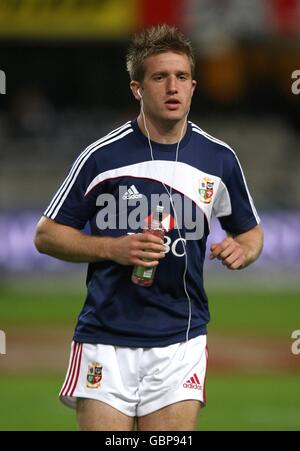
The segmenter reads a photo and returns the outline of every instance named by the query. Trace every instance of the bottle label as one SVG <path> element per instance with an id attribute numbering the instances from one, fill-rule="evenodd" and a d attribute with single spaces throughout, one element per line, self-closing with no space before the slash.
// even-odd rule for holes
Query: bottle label
<path id="1" fill-rule="evenodd" d="M 139 278 L 151 279 L 152 277 L 154 268 L 146 268 L 142 266 L 136 266 L 134 272 L 135 276 Z"/>
<path id="2" fill-rule="evenodd" d="M 162 226 L 162 218 L 163 206 L 157 206 L 156 213 L 151 215 L 151 221 L 149 224 L 149 216 L 147 219 L 148 223 L 147 224 L 147 228 L 144 229 L 143 232 L 163 238 L 165 232 Z M 156 269 L 156 266 L 148 268 L 141 266 L 135 266 L 133 270 L 132 279 L 133 282 L 142 285 L 146 286 L 150 286 L 154 277 Z"/>

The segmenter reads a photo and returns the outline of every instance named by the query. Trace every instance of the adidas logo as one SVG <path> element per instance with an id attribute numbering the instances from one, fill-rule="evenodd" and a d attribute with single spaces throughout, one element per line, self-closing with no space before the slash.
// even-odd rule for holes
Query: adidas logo
<path id="1" fill-rule="evenodd" d="M 122 197 L 124 200 L 128 199 L 135 199 L 142 198 L 142 194 L 140 194 L 134 185 L 131 185 L 131 187 L 125 193 Z"/>
<path id="2" fill-rule="evenodd" d="M 202 390 L 202 388 L 199 380 L 196 373 L 194 373 L 194 375 L 188 380 L 183 385 L 184 389 L 185 388 L 193 389 Z"/>

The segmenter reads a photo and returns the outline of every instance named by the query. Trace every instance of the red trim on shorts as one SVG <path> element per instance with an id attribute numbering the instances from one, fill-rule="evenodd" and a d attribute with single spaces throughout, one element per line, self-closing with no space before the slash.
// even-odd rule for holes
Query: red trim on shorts
<path id="1" fill-rule="evenodd" d="M 80 348 L 79 355 L 77 362 L 77 370 L 74 384 L 71 392 L 69 396 L 73 396 L 73 394 L 77 385 L 80 372 L 81 365 L 81 361 L 82 355 L 83 346 L 84 345 L 80 344 Z"/>
<path id="2" fill-rule="evenodd" d="M 207 403 L 206 396 L 206 379 L 207 373 L 208 359 L 209 355 L 208 350 L 208 346 L 207 344 L 205 349 L 206 359 L 206 366 L 204 382 L 203 391 L 203 401 L 205 405 Z"/>
<path id="3" fill-rule="evenodd" d="M 62 394 L 62 396 L 68 396 L 68 393 L 72 385 L 74 379 L 74 375 L 76 370 L 76 365 L 78 354 L 80 347 L 80 343 L 75 342 L 74 352 L 72 362 L 72 368 L 66 384 L 67 386 L 67 387 Z"/>
<path id="4" fill-rule="evenodd" d="M 75 352 L 74 353 L 76 344 L 75 342 L 72 342 L 71 353 L 71 357 L 69 366 L 65 381 L 63 386 L 60 392 L 60 396 L 64 394 L 63 393 L 68 383 L 71 372 L 74 364 Z"/>

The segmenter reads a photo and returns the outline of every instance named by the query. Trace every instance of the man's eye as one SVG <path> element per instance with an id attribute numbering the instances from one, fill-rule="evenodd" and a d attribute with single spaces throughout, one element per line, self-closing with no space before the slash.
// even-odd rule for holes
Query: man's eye
<path id="1" fill-rule="evenodd" d="M 163 76 L 162 75 L 158 75 L 153 78 L 158 81 L 159 81 L 163 79 Z"/>

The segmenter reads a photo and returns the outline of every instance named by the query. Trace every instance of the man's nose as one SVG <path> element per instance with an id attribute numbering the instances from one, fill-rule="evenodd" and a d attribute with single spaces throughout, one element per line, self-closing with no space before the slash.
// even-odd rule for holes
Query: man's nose
<path id="1" fill-rule="evenodd" d="M 175 76 L 170 76 L 167 81 L 167 93 L 169 94 L 173 94 L 177 93 L 177 80 Z"/>

